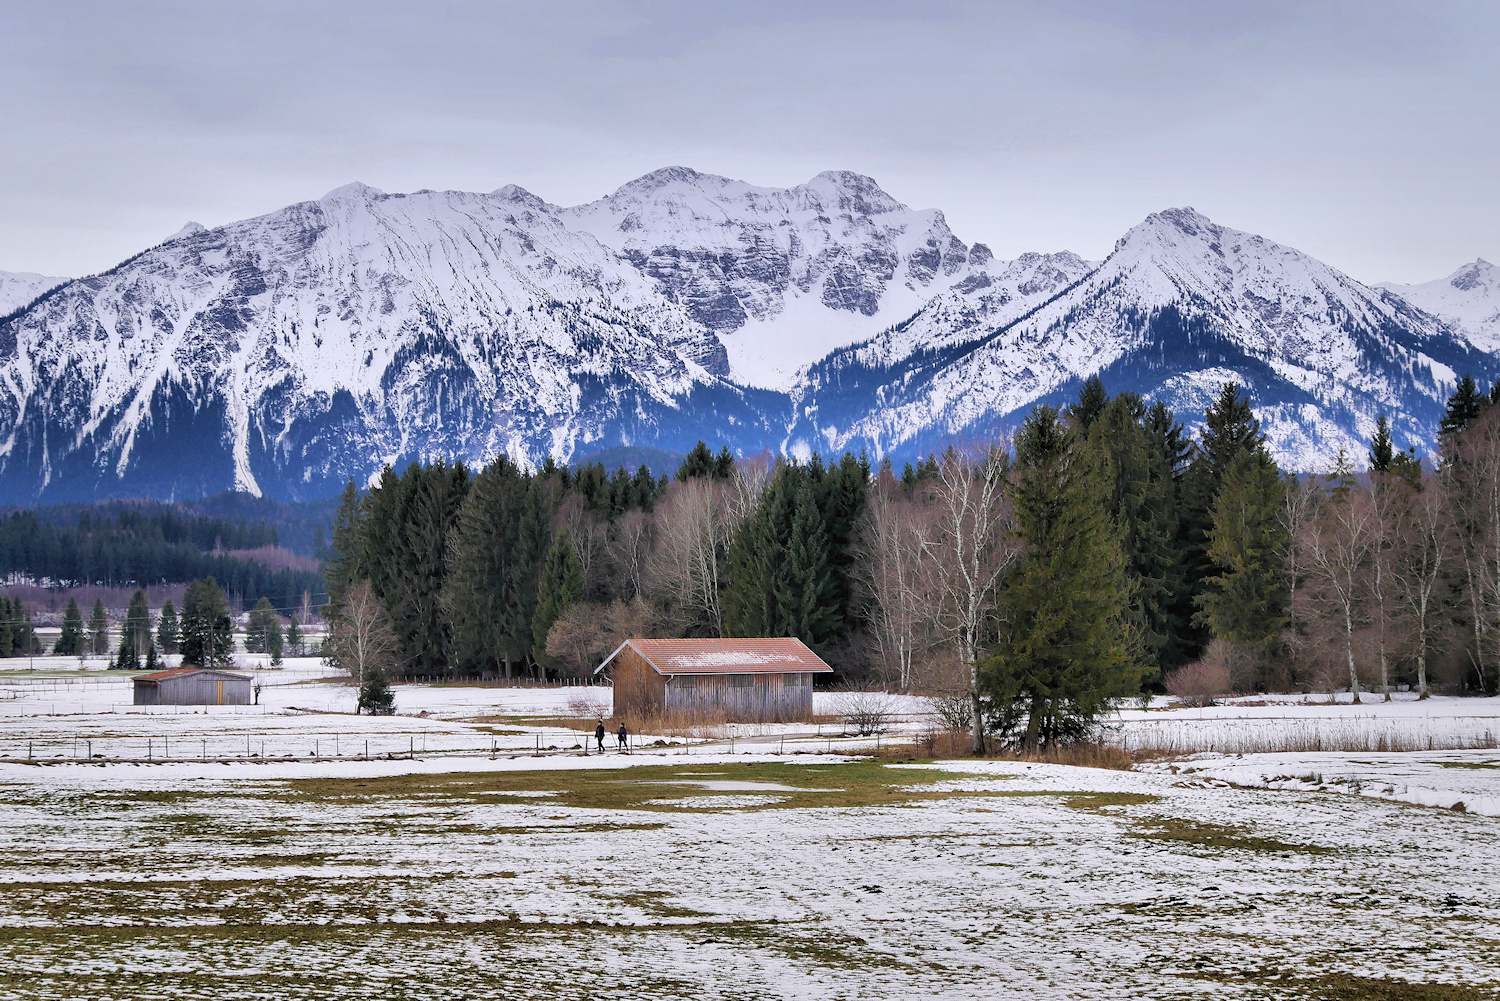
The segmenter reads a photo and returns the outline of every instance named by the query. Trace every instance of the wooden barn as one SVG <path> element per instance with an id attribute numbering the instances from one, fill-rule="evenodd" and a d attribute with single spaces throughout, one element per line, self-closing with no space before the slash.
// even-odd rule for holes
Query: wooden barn
<path id="1" fill-rule="evenodd" d="M 251 703 L 251 677 L 222 671 L 194 668 L 178 668 L 134 676 L 134 705 L 247 705 Z"/>
<path id="2" fill-rule="evenodd" d="M 617 648 L 594 673 L 609 671 L 613 681 L 613 710 L 615 716 L 669 714 L 747 722 L 770 722 L 803 719 L 811 717 L 813 675 L 831 674 L 833 670 L 797 638 L 758 638 L 754 639 L 630 639 Z"/>

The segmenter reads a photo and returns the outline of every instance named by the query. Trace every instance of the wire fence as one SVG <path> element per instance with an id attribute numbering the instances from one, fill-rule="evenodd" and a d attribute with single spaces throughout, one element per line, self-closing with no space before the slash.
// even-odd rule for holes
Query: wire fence
<path id="1" fill-rule="evenodd" d="M 0 739 L 0 761 L 46 764 L 91 763 L 168 763 L 325 762 L 379 760 L 425 760 L 480 757 L 497 758 L 609 755 L 651 753 L 661 755 L 855 753 L 878 749 L 882 738 L 795 732 L 772 737 L 628 738 L 623 746 L 609 733 L 601 746 L 592 732 L 551 727 L 477 740 L 474 734 L 427 734 L 373 735 L 358 732 L 201 734 L 192 733 L 145 736 L 88 736 Z"/>

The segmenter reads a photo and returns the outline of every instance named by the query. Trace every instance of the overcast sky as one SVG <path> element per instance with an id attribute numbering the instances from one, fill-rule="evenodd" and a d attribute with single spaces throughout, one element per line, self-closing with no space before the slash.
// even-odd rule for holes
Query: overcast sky
<path id="1" fill-rule="evenodd" d="M 513 182 L 561 205 L 591 200 L 650 170 L 677 163 L 766 185 L 792 185 L 832 167 L 872 174 L 894 197 L 917 208 L 940 207 L 961 239 L 988 243 L 998 256 L 1068 248 L 1097 259 L 1150 210 L 1190 204 L 1220 222 L 1296 246 L 1363 280 L 1427 281 L 1479 256 L 1500 261 L 1500 4 L 1479 2 L 1223 2 L 883 2 L 462 2 L 24 2 L 0 0 L 0 268 L 72 276 L 102 270 L 194 219 L 210 226 L 273 210 L 357 179 L 391 192 L 440 187 L 485 191 Z"/>

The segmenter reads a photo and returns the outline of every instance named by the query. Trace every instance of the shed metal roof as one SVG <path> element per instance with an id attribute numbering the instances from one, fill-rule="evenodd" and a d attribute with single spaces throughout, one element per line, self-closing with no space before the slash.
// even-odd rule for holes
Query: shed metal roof
<path id="1" fill-rule="evenodd" d="M 832 669 L 797 638 L 687 639 L 639 639 L 626 640 L 594 672 L 599 674 L 626 646 L 631 647 L 661 675 L 706 675 L 729 674 L 832 673 Z"/>
<path id="2" fill-rule="evenodd" d="M 175 668 L 134 676 L 133 680 L 137 682 L 144 682 L 152 684 L 172 678 L 198 674 L 208 674 L 236 680 L 252 680 L 249 676 L 211 669 L 195 668 Z"/>

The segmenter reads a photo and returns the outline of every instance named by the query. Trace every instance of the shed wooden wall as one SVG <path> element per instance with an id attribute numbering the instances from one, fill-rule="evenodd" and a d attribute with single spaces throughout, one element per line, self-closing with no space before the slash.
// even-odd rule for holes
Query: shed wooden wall
<path id="1" fill-rule="evenodd" d="M 666 679 L 657 673 L 633 648 L 625 647 L 615 658 L 611 665 L 613 684 L 613 713 L 616 717 L 642 714 L 651 715 L 663 711 Z"/>
<path id="2" fill-rule="evenodd" d="M 248 705 L 251 701 L 251 683 L 249 679 L 227 677 L 213 674 L 194 674 L 164 679 L 154 684 L 137 682 L 134 686 L 134 705 Z"/>
<path id="3" fill-rule="evenodd" d="M 665 687 L 665 703 L 668 710 L 698 715 L 711 715 L 732 721 L 755 722 L 776 722 L 808 719 L 812 713 L 812 675 L 807 673 L 772 673 L 766 674 L 712 675 L 680 675 L 672 677 Z"/>

